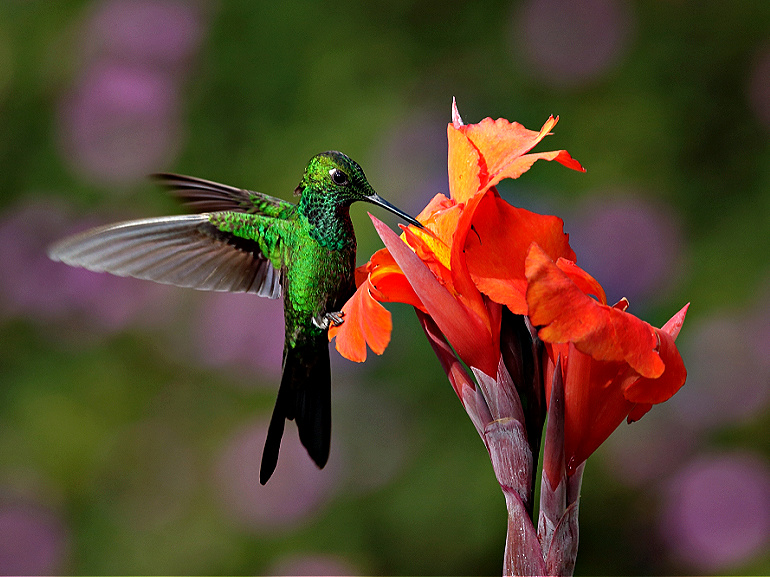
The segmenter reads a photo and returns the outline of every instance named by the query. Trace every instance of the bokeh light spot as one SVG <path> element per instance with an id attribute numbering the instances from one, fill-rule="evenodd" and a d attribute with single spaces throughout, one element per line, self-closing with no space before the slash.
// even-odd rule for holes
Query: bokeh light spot
<path id="1" fill-rule="evenodd" d="M 73 228 L 67 224 L 68 212 L 63 206 L 54 202 L 34 202 L 10 208 L 0 219 L 0 257 L 6 274 L 0 276 L 0 284 L 4 297 L 0 303 L 0 311 L 7 316 L 26 316 L 43 321 L 76 319 L 82 329 L 83 325 L 101 332 L 119 331 L 131 323 L 155 326 L 167 319 L 171 308 L 168 303 L 169 287 L 135 279 L 123 278 L 67 266 L 49 259 L 46 251 L 53 242 L 76 230 L 82 230 L 95 223 L 81 223 Z"/>
<path id="2" fill-rule="evenodd" d="M 103 184 L 132 182 L 144 178 L 148 173 L 161 169 L 175 153 L 178 147 L 181 128 L 177 117 L 176 88 L 171 78 L 161 72 L 118 62 L 106 62 L 92 67 L 60 107 L 60 140 L 62 153 L 82 175 Z"/>
<path id="3" fill-rule="evenodd" d="M 196 4 L 172 0 L 113 0 L 98 4 L 89 22 L 86 44 L 90 50 L 137 62 L 167 66 L 180 64 L 190 57 L 199 45 L 203 32 L 200 13 Z"/>
<path id="4" fill-rule="evenodd" d="M 629 299 L 632 309 L 646 300 L 654 301 L 664 297 L 666 292 L 681 278 L 684 261 L 680 227 L 671 210 L 651 202 L 640 196 L 635 197 L 625 194 L 604 194 L 600 198 L 587 201 L 565 227 L 570 236 L 570 243 L 578 256 L 578 263 L 601 283 L 606 291 L 608 300 L 613 303 L 624 297 Z"/>
<path id="5" fill-rule="evenodd" d="M 516 57 L 524 56 L 533 74 L 548 85 L 556 87 L 568 87 L 588 84 L 607 72 L 620 61 L 626 51 L 632 29 L 632 15 L 626 3 L 612 0 L 585 0 L 578 2 L 571 0 L 528 0 L 517 10 L 513 32 Z"/>
<path id="6" fill-rule="evenodd" d="M 745 421 L 760 413 L 770 401 L 770 376 L 767 365 L 761 360 L 746 328 L 748 323 L 739 316 L 724 315 L 705 319 L 691 325 L 683 335 L 680 347 L 688 369 L 687 383 L 668 403 L 669 407 L 676 411 L 679 419 L 696 429 L 717 427 Z"/>
<path id="7" fill-rule="evenodd" d="M 734 454 L 703 457 L 685 467 L 668 483 L 661 528 L 665 540 L 673 556 L 701 571 L 722 571 L 749 562 L 753 556 L 763 553 L 770 544 L 770 470 L 765 462 L 750 454 Z"/>
<path id="8" fill-rule="evenodd" d="M 751 70 L 748 84 L 749 102 L 754 113 L 759 121 L 766 129 L 770 130 L 770 47 L 765 47 L 757 56 Z"/>
<path id="9" fill-rule="evenodd" d="M 217 472 L 221 496 L 226 509 L 234 519 L 250 529 L 260 533 L 288 530 L 310 520 L 333 495 L 338 477 L 336 452 L 333 441 L 330 459 L 323 471 L 317 468 L 300 442 L 294 422 L 287 422 L 281 445 L 279 461 L 273 476 L 264 487 L 259 482 L 259 470 L 267 428 L 267 421 L 260 421 L 239 430 L 223 449 Z"/>
<path id="10" fill-rule="evenodd" d="M 269 301 L 256 295 L 247 293 L 213 293 L 204 297 L 201 309 L 196 315 L 194 333 L 199 362 L 217 368 L 241 369 L 260 376 L 254 383 L 275 386 L 274 382 L 280 375 L 282 362 L 284 325 L 282 300 Z"/>
<path id="11" fill-rule="evenodd" d="M 0 575 L 37 575 L 54 574 L 61 571 L 67 549 L 67 537 L 63 523 L 52 513 L 33 504 L 0 504 Z"/>

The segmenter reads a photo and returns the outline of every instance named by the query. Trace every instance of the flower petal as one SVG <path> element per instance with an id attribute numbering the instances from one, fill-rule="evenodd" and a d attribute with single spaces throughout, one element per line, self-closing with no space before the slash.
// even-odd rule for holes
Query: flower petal
<path id="1" fill-rule="evenodd" d="M 473 280 L 468 269 L 468 260 L 464 249 L 476 208 L 485 195 L 475 195 L 468 202 L 460 215 L 452 241 L 451 250 L 450 270 L 453 288 L 464 305 L 473 311 L 486 325 L 487 329 L 492 336 L 494 342 L 498 342 L 499 332 L 499 325 L 493 326 L 491 316 L 483 297 Z"/>
<path id="2" fill-rule="evenodd" d="M 576 349 L 574 344 L 570 343 L 564 368 L 565 420 L 565 453 L 567 474 L 572 475 L 577 469 L 609 436 L 622 423 L 634 405 L 624 397 L 622 383 L 625 375 L 636 376 L 624 363 L 598 361 Z"/>
<path id="3" fill-rule="evenodd" d="M 670 334 L 673 339 L 676 339 L 680 331 L 683 324 L 690 305 L 688 302 L 684 307 L 673 316 L 661 329 L 661 330 Z"/>
<path id="4" fill-rule="evenodd" d="M 382 249 L 374 254 L 368 266 L 370 273 L 368 279 L 370 292 L 375 299 L 381 302 L 397 302 L 410 304 L 422 310 L 424 307 L 412 288 L 407 279 L 387 249 Z"/>
<path id="5" fill-rule="evenodd" d="M 516 159 L 495 174 L 490 176 L 489 180 L 482 189 L 482 192 L 496 185 L 502 180 L 508 178 L 515 179 L 525 172 L 529 170 L 534 163 L 538 160 L 556 161 L 567 167 L 584 173 L 586 169 L 565 150 L 554 151 L 526 154 Z"/>
<path id="6" fill-rule="evenodd" d="M 543 139 L 557 123 L 559 119 L 551 116 L 539 131 L 528 130 L 523 125 L 500 118 L 493 120 L 489 116 L 478 123 L 464 126 L 459 129 L 468 139 L 479 152 L 484 161 L 486 177 L 483 181 L 484 186 L 500 174 Z"/>
<path id="7" fill-rule="evenodd" d="M 479 290 L 496 302 L 507 305 L 515 314 L 527 314 L 528 309 L 526 301 L 527 280 L 525 274 L 525 262 L 531 243 L 536 242 L 553 261 L 561 257 L 571 260 L 575 260 L 575 254 L 569 246 L 569 236 L 563 232 L 563 221 L 558 217 L 538 214 L 510 205 L 492 190 L 480 197 L 472 213 L 469 208 L 465 208 L 471 219 L 463 248 L 470 274 Z"/>
<path id="8" fill-rule="evenodd" d="M 449 124 L 447 129 L 448 143 L 448 170 L 450 197 L 457 202 L 464 202 L 477 193 L 481 186 L 480 154 L 462 130 L 455 129 L 453 125 Z"/>
<path id="9" fill-rule="evenodd" d="M 448 160 L 450 189 L 451 197 L 458 202 L 465 202 L 477 192 L 483 192 L 494 186 L 505 178 L 517 178 L 531 167 L 534 162 L 540 159 L 557 161 L 566 166 L 575 170 L 584 171 L 583 167 L 564 150 L 525 155 L 539 142 L 543 139 L 558 122 L 558 118 L 550 117 L 539 131 L 528 130 L 523 125 L 500 118 L 494 120 L 487 118 L 476 124 L 462 125 L 455 101 L 453 103 L 453 122 L 447 126 L 449 146 Z"/>
<path id="10" fill-rule="evenodd" d="M 657 351 L 658 341 L 655 331 L 649 324 L 632 315 L 600 303 L 586 295 L 548 256 L 540 247 L 533 243 L 526 261 L 526 273 L 529 284 L 527 291 L 530 318 L 533 324 L 540 327 L 539 335 L 542 340 L 555 343 L 574 342 L 577 349 L 600 361 L 625 361 L 640 375 L 650 378 L 657 378 L 663 373 L 665 366 Z"/>
<path id="11" fill-rule="evenodd" d="M 365 362 L 367 344 L 375 354 L 382 354 L 389 343 L 392 326 L 391 313 L 371 296 L 369 282 L 365 281 L 343 307 L 344 321 L 341 325 L 330 327 L 328 335 L 330 341 L 336 337 L 335 347 L 342 356 L 354 362 Z"/>
<path id="12" fill-rule="evenodd" d="M 388 250 L 402 270 L 427 311 L 463 361 L 470 366 L 476 367 L 491 375 L 496 374 L 500 347 L 495 347 L 492 337 L 484 323 L 477 315 L 457 301 L 454 297 L 436 278 L 405 242 L 401 239 L 381 221 L 370 215 L 376 229 Z"/>
<path id="13" fill-rule="evenodd" d="M 652 409 L 652 404 L 647 404 L 641 403 L 634 405 L 627 418 L 627 423 L 630 424 L 639 420 Z"/>
<path id="14" fill-rule="evenodd" d="M 587 295 L 595 297 L 601 304 L 607 304 L 606 294 L 600 284 L 589 274 L 578 266 L 571 260 L 560 258 L 558 260 L 554 259 L 559 269 L 563 272 L 579 287 L 581 291 Z M 625 311 L 629 302 L 622 298 L 620 303 L 613 307 Z M 541 248 L 543 247 L 538 243 Z"/>
<path id="15" fill-rule="evenodd" d="M 665 370 L 659 378 L 640 378 L 625 388 L 625 396 L 630 402 L 645 404 L 655 404 L 664 402 L 673 396 L 685 383 L 687 373 L 684 363 L 671 335 L 663 330 L 655 330 L 660 341 L 659 350 L 660 357 L 665 364 Z"/>

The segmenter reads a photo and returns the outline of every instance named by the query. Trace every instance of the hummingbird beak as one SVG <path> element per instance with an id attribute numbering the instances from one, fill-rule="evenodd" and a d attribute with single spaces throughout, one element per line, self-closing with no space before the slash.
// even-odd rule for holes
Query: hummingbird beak
<path id="1" fill-rule="evenodd" d="M 396 207 L 375 193 L 365 197 L 368 202 L 379 206 L 398 216 L 408 223 L 413 225 L 421 229 L 425 228 L 421 223 L 400 209 Z"/>

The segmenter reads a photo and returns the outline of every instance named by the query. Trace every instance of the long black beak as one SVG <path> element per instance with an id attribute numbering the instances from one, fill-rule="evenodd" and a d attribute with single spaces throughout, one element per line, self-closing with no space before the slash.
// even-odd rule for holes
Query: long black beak
<path id="1" fill-rule="evenodd" d="M 421 223 L 400 209 L 396 207 L 375 193 L 365 197 L 367 201 L 384 208 L 394 214 L 398 216 L 408 223 L 413 225 L 421 229 L 425 228 Z"/>

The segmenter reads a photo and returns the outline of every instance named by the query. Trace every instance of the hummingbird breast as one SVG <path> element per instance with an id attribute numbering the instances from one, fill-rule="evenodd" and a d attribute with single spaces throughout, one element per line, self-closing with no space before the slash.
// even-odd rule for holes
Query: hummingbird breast
<path id="1" fill-rule="evenodd" d="M 321 243 L 310 235 L 300 235 L 291 245 L 284 261 L 284 312 L 285 316 L 287 344 L 294 344 L 301 334 L 314 333 L 320 331 L 312 322 L 313 318 L 322 316 L 327 313 L 339 311 L 356 290 L 354 277 L 356 253 L 355 236 L 351 241 L 340 247 L 328 247 Z"/>

